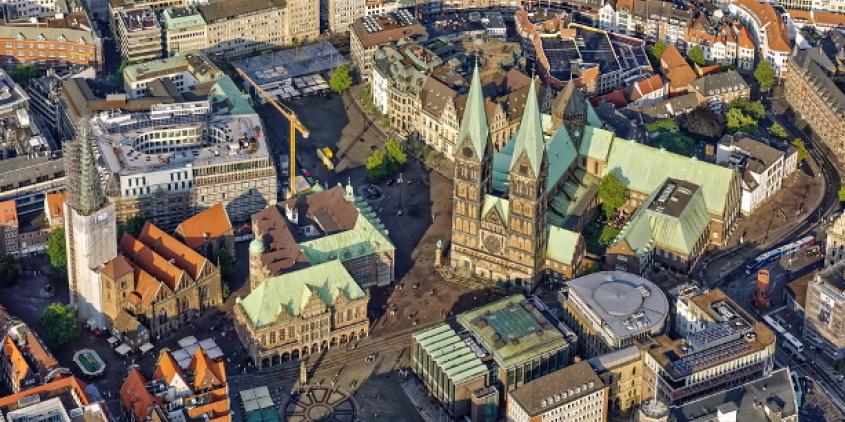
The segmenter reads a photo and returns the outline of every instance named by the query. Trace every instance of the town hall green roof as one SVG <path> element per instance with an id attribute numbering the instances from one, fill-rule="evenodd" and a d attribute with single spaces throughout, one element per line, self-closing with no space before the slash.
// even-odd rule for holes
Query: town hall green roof
<path id="1" fill-rule="evenodd" d="M 344 261 L 376 253 L 394 250 L 394 246 L 388 237 L 388 233 L 366 201 L 356 198 L 356 206 L 359 210 L 359 214 L 355 224 L 351 230 L 343 231 L 308 241 L 299 244 L 300 249 L 306 256 L 311 263 L 320 263 L 336 259 Z"/>
<path id="2" fill-rule="evenodd" d="M 333 307 L 342 293 L 349 300 L 359 299 L 365 296 L 364 292 L 353 279 L 344 266 L 337 259 L 266 279 L 244 298 L 239 299 L 238 303 L 254 327 L 258 327 L 270 324 L 276 321 L 280 313 L 285 312 L 290 315 L 299 316 L 311 298 L 316 293 L 326 305 Z"/>

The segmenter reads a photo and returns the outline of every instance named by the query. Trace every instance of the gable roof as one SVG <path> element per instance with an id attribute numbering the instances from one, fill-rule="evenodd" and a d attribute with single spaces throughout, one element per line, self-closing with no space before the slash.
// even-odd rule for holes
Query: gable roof
<path id="1" fill-rule="evenodd" d="M 129 370 L 129 373 L 120 388 L 119 393 L 124 407 L 132 412 L 138 421 L 146 420 L 152 407 L 161 402 L 160 398 L 152 395 L 146 388 L 147 381 L 138 369 L 134 367 Z"/>
<path id="2" fill-rule="evenodd" d="M 226 235 L 232 232 L 232 226 L 227 212 L 222 203 L 217 203 L 211 207 L 185 220 L 177 226 L 175 231 L 184 241 L 187 246 L 192 249 L 196 249 L 204 245 L 209 241 Z"/>
<path id="3" fill-rule="evenodd" d="M 227 384 L 226 383 L 226 377 L 225 368 L 222 360 L 216 362 L 211 359 L 202 347 L 198 347 L 195 352 L 188 367 L 188 371 L 192 373 L 194 378 L 193 385 L 195 391 L 201 391 Z"/>
<path id="4" fill-rule="evenodd" d="M 545 148 L 543 129 L 539 110 L 539 106 L 536 94 L 535 84 L 532 80 L 528 95 L 527 103 L 518 131 L 516 135 L 514 151 L 511 160 L 510 167 L 511 171 L 522 154 L 525 154 L 530 164 L 535 177 L 539 176 L 541 170 Z"/>
<path id="5" fill-rule="evenodd" d="M 760 26 L 766 28 L 766 36 L 768 48 L 772 50 L 783 52 L 787 52 L 791 51 L 786 27 L 784 22 L 780 15 L 771 4 L 757 1 L 758 0 L 736 0 L 735 4 L 745 8 L 755 15 L 760 22 Z"/>
<path id="6" fill-rule="evenodd" d="M 100 269 L 100 273 L 106 275 L 112 280 L 116 280 L 126 275 L 134 272 L 134 268 L 124 255 L 117 255 L 116 257 L 109 261 Z"/>
<path id="7" fill-rule="evenodd" d="M 555 226 L 549 226 L 547 235 L 548 237 L 547 246 L 545 254 L 546 258 L 559 262 L 566 265 L 573 265 L 575 256 L 577 250 L 577 246 L 581 240 L 581 234 L 570 230 Z"/>
<path id="8" fill-rule="evenodd" d="M 210 264 L 206 258 L 189 247 L 163 231 L 149 222 L 146 222 L 137 239 L 165 258 L 174 262 L 177 267 L 187 272 L 193 279 L 197 279 L 205 266 Z"/>
<path id="9" fill-rule="evenodd" d="M 12 372 L 10 375 L 12 378 L 11 382 L 15 385 L 19 386 L 29 377 L 33 375 L 33 373 L 23 354 L 10 336 L 7 335 L 3 341 L 3 355 L 6 361 L 10 363 Z"/>
<path id="10" fill-rule="evenodd" d="M 669 81 L 671 87 L 679 89 L 687 86 L 696 79 L 695 73 L 686 61 L 674 44 L 670 44 L 664 52 L 660 59 L 662 69 L 664 74 Z"/>
<path id="11" fill-rule="evenodd" d="M 169 350 L 163 349 L 160 353 L 156 364 L 156 368 L 153 377 L 156 379 L 163 380 L 166 384 L 171 384 L 174 378 L 177 377 L 184 379 L 183 372 L 175 359 L 172 355 Z"/>
<path id="12" fill-rule="evenodd" d="M 633 88 L 629 98 L 633 101 L 639 99 L 658 90 L 663 89 L 664 85 L 663 81 L 660 75 L 656 74 L 649 77 L 637 81 L 633 84 Z"/>
<path id="13" fill-rule="evenodd" d="M 131 260 L 135 267 L 140 269 L 164 283 L 172 290 L 176 290 L 185 275 L 183 271 L 172 263 L 167 259 L 157 253 L 145 244 L 128 234 L 124 234 L 120 241 L 118 246 L 119 252 Z"/>
<path id="14" fill-rule="evenodd" d="M 329 307 L 334 306 L 341 294 L 349 300 L 359 299 L 365 297 L 365 293 L 354 280 L 343 265 L 337 259 L 267 279 L 244 298 L 239 300 L 237 306 L 240 306 L 253 326 L 257 327 L 273 323 L 282 312 L 298 317 L 314 293 Z"/>
<path id="15" fill-rule="evenodd" d="M 458 146 L 468 136 L 478 159 L 483 159 L 488 143 L 489 130 L 482 88 L 480 81 L 479 69 L 476 63 L 472 78 L 469 92 L 464 113 L 461 121 L 460 130 L 457 140 Z"/>

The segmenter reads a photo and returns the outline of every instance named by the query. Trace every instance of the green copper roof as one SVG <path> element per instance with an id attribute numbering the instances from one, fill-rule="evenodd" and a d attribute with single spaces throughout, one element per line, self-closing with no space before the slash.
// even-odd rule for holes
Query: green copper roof
<path id="1" fill-rule="evenodd" d="M 487 367 L 476 354 L 449 325 L 442 323 L 412 335 L 413 340 L 425 353 L 445 375 L 452 384 L 457 385 L 477 378 L 487 372 Z"/>
<path id="2" fill-rule="evenodd" d="M 530 164 L 535 177 L 539 176 L 542 167 L 543 155 L 545 151 L 545 144 L 542 123 L 536 92 L 534 80 L 532 79 L 525 108 L 516 137 L 514 151 L 511 158 L 510 169 L 513 169 L 515 164 L 522 154 L 526 155 Z"/>
<path id="3" fill-rule="evenodd" d="M 214 103 L 225 102 L 229 105 L 231 115 L 247 115 L 256 113 L 250 102 L 249 98 L 246 94 L 242 93 L 229 76 L 223 76 L 216 81 L 209 93 L 209 99 Z"/>
<path id="4" fill-rule="evenodd" d="M 165 58 L 127 65 L 123 71 L 124 80 L 128 82 L 133 82 L 146 79 L 159 77 L 170 72 L 175 73 L 183 71 L 189 71 L 190 64 L 189 55 L 202 58 L 206 66 L 214 67 L 202 72 L 192 72 L 193 77 L 197 79 L 197 83 L 202 83 L 216 80 L 223 74 L 201 51 L 196 50 Z"/>
<path id="5" fill-rule="evenodd" d="M 588 126 L 585 127 L 579 150 L 580 155 L 602 161 L 606 160 L 611 147 L 614 136 L 613 132 L 604 129 Z"/>
<path id="6" fill-rule="evenodd" d="M 205 26 L 205 22 L 201 14 L 195 13 L 174 16 L 173 8 L 167 8 L 161 13 L 162 19 L 162 25 L 165 30 L 178 30 L 192 28 L 196 28 Z"/>
<path id="7" fill-rule="evenodd" d="M 472 78 L 468 97 L 460 127 L 460 131 L 457 140 L 458 146 L 468 135 L 479 160 L 483 158 L 485 150 L 487 146 L 489 130 L 487 119 L 483 93 L 480 80 L 478 68 L 476 63 Z"/>
<path id="8" fill-rule="evenodd" d="M 580 233 L 575 232 L 554 226 L 549 226 L 548 231 L 548 239 L 546 253 L 546 258 L 568 265 L 572 265 L 579 241 L 581 237 Z"/>
<path id="9" fill-rule="evenodd" d="M 300 249 L 307 257 L 311 263 L 319 263 L 337 259 L 344 261 L 376 253 L 388 251 L 396 249 L 388 237 L 386 230 L 373 211 L 365 202 L 356 200 L 356 205 L 359 209 L 359 215 L 353 229 L 336 233 L 299 244 Z"/>
<path id="10" fill-rule="evenodd" d="M 600 128 L 604 126 L 603 122 L 598 115 L 595 110 L 589 102 L 587 102 L 587 121 L 588 125 L 593 127 Z"/>
<path id="11" fill-rule="evenodd" d="M 683 211 L 676 217 L 671 216 L 654 210 L 649 207 L 660 193 L 660 189 L 655 190 L 650 196 L 638 209 L 617 237 L 614 244 L 624 240 L 637 255 L 644 255 L 650 252 L 655 247 L 684 255 L 690 255 L 709 224 L 710 220 L 704 201 L 701 188 L 694 191 Z"/>
<path id="12" fill-rule="evenodd" d="M 259 254 L 263 253 L 265 249 L 264 244 L 264 242 L 258 237 L 256 237 L 250 242 L 249 247 L 249 252 L 252 254 Z"/>
<path id="13" fill-rule="evenodd" d="M 502 219 L 504 224 L 507 224 L 509 209 L 509 203 L 508 199 L 502 198 L 487 194 L 484 199 L 482 207 L 481 216 L 483 219 L 487 214 L 490 209 L 495 208 L 498 214 Z"/>
<path id="14" fill-rule="evenodd" d="M 541 323 L 548 322 L 539 310 L 526 308 L 527 300 L 522 294 L 517 294 L 461 314 L 457 318 L 458 322 L 491 352 L 499 365 L 506 368 L 538 357 L 545 354 L 556 352 L 570 345 L 558 329 L 549 324 L 544 327 Z"/>
<path id="15" fill-rule="evenodd" d="M 605 173 L 612 171 L 616 173 L 629 189 L 639 192 L 654 192 L 668 178 L 684 180 L 700 186 L 708 212 L 715 215 L 724 215 L 726 201 L 735 177 L 734 170 L 648 146 L 631 141 L 616 138 L 612 144 Z"/>
<path id="16" fill-rule="evenodd" d="M 549 162 L 548 175 L 546 182 L 546 192 L 551 191 L 570 168 L 577 158 L 578 154 L 567 130 L 561 126 L 551 137 L 545 146 Z"/>
<path id="17" fill-rule="evenodd" d="M 349 300 L 363 298 L 366 294 L 355 282 L 342 264 L 337 259 L 267 279 L 244 298 L 238 302 L 253 326 L 258 327 L 270 324 L 276 321 L 280 313 L 284 312 L 297 317 L 311 299 L 312 295 L 317 294 L 321 300 L 329 306 L 335 306 L 337 300 L 342 293 Z"/>

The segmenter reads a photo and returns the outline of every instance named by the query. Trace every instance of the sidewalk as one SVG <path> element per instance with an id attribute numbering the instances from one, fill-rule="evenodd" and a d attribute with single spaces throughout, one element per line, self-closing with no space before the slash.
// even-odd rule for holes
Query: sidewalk
<path id="1" fill-rule="evenodd" d="M 428 396 L 427 392 L 418 379 L 413 376 L 409 376 L 406 380 L 400 383 L 401 386 L 408 398 L 416 407 L 421 417 L 427 422 L 441 422 L 450 421 L 451 419 L 439 405 L 434 403 Z"/>

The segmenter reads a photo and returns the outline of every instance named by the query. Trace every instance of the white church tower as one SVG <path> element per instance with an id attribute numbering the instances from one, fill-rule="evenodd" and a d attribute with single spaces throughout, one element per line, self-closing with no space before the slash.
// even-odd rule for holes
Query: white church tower
<path id="1" fill-rule="evenodd" d="M 88 135 L 87 124 L 83 123 L 76 128 L 78 139 L 67 144 L 65 150 L 65 168 L 68 184 L 68 199 L 64 205 L 67 258 L 67 266 L 70 291 L 70 304 L 78 309 L 78 318 L 101 329 L 107 329 L 107 322 L 102 310 L 102 292 L 99 268 L 107 262 L 116 257 L 117 251 L 115 206 L 109 203 L 103 193 L 96 162 L 93 141 Z"/>

